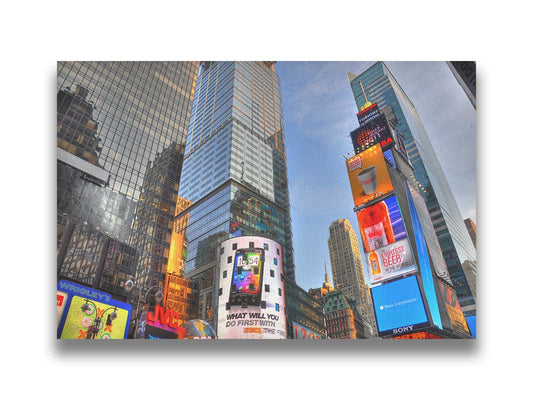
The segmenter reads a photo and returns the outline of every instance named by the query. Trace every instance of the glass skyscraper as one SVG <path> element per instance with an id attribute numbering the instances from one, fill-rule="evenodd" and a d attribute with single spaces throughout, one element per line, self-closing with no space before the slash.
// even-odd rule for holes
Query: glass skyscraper
<path id="1" fill-rule="evenodd" d="M 176 206 L 183 155 L 199 66 L 199 62 L 57 62 L 57 86 L 58 218 L 57 223 L 58 277 L 65 275 L 81 283 L 91 285 L 98 277 L 99 269 L 96 255 L 107 242 L 120 241 L 115 247 L 123 249 L 114 256 L 115 274 L 105 279 L 114 283 L 116 293 L 130 275 L 137 277 L 136 288 L 154 284 L 163 287 L 169 256 L 169 243 Z M 64 260 L 70 260 L 68 265 L 61 265 Z"/>
<path id="2" fill-rule="evenodd" d="M 294 281 L 294 267 L 285 146 L 279 77 L 274 71 L 274 62 L 203 62 L 200 69 L 187 138 L 179 195 L 194 203 L 183 213 L 188 213 L 189 219 L 186 235 L 187 243 L 187 259 L 184 274 L 201 282 L 200 306 L 203 310 L 200 316 L 209 321 L 214 299 L 211 295 L 216 284 L 214 269 L 218 244 L 229 237 L 252 235 L 270 238 L 281 244 L 285 277 Z"/>
<path id="3" fill-rule="evenodd" d="M 348 76 L 357 106 L 362 107 L 365 103 L 365 98 L 361 87 L 361 83 L 369 101 L 377 103 L 380 109 L 390 106 L 393 112 L 395 122 L 393 127 L 404 140 L 406 149 L 413 167 L 414 175 L 420 186 L 420 193 L 423 197 L 430 215 L 449 273 L 460 301 L 461 307 L 465 315 L 475 315 L 475 289 L 470 287 L 464 273 L 462 264 L 468 262 L 475 266 L 476 258 L 476 252 L 472 244 L 456 202 L 435 152 L 415 107 L 393 75 L 383 62 L 377 62 L 361 74 L 357 75 L 348 72 Z"/>

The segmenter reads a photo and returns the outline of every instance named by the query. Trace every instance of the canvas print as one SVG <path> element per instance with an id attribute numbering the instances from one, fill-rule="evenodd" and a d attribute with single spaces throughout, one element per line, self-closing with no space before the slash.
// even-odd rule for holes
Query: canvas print
<path id="1" fill-rule="evenodd" d="M 467 61 L 439 62 L 338 62 L 230 61 L 172 62 L 62 61 L 57 63 L 57 338 L 88 340 L 268 339 L 305 340 L 476 339 L 476 105 L 476 63 Z"/>

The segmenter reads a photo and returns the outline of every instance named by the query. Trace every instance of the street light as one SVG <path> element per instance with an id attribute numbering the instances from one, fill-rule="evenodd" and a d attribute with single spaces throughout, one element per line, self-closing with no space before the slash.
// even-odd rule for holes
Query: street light
<path id="1" fill-rule="evenodd" d="M 117 306 L 112 306 L 105 309 L 102 313 L 98 313 L 97 305 L 89 299 L 85 299 L 85 303 L 81 307 L 82 312 L 86 313 L 90 309 L 89 302 L 93 306 L 97 313 L 92 325 L 91 324 L 88 328 L 87 334 L 85 339 L 94 339 L 97 334 L 99 333 L 100 329 L 100 325 L 102 322 L 101 316 L 105 315 L 109 310 L 113 309 L 112 313 L 107 315 L 106 326 L 112 325 L 112 321 L 114 321 L 117 317 L 116 309 L 117 311 Z"/>

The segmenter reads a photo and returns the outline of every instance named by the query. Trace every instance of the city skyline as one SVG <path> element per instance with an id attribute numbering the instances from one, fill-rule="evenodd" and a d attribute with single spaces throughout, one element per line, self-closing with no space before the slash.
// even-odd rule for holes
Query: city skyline
<path id="1" fill-rule="evenodd" d="M 287 158 L 293 227 L 296 276 L 297 283 L 305 288 L 319 287 L 323 279 L 323 257 L 328 255 L 327 242 L 329 224 L 335 220 L 345 218 L 354 224 L 355 218 L 343 158 L 352 148 L 348 132 L 359 126 L 356 116 L 357 110 L 346 72 L 362 73 L 375 62 L 277 62 L 276 70 L 280 77 L 287 144 Z M 476 221 L 475 111 L 445 62 L 385 62 L 409 97 L 416 106 L 457 202 L 462 216 Z"/>

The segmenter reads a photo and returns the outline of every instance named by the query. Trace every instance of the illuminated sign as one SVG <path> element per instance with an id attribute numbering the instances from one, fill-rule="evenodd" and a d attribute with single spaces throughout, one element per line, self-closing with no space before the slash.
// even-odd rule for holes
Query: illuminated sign
<path id="1" fill-rule="evenodd" d="M 176 334 L 178 338 L 183 338 L 185 333 L 184 329 L 179 327 L 180 322 L 179 319 L 179 314 L 175 311 L 166 309 L 156 304 L 154 312 L 148 312 L 146 319 L 146 325 L 165 330 L 172 332 Z"/>
<path id="2" fill-rule="evenodd" d="M 417 272 L 398 203 L 397 198 L 393 196 L 367 207 L 357 213 L 357 218 L 363 243 L 367 269 L 366 273 L 370 287 L 408 273 Z"/>
<path id="3" fill-rule="evenodd" d="M 442 296 L 445 302 L 448 313 L 453 326 L 458 332 L 465 333 L 469 333 L 470 331 L 467 323 L 463 314 L 455 291 L 448 285 L 441 280 L 439 280 L 438 285 Z"/>
<path id="4" fill-rule="evenodd" d="M 307 340 L 305 339 L 314 340 L 319 340 L 323 338 L 318 334 L 307 328 L 293 321 L 292 323 L 293 331 L 293 339 L 302 340 Z"/>
<path id="5" fill-rule="evenodd" d="M 242 236 L 229 239 L 221 243 L 219 264 L 220 268 L 219 276 L 217 337 L 221 339 L 286 339 L 285 294 L 283 278 L 282 257 L 281 246 L 276 242 L 259 236 Z"/>
<path id="6" fill-rule="evenodd" d="M 416 275 L 391 282 L 371 289 L 378 331 L 380 336 L 404 334 L 409 334 L 421 327 L 428 325 L 428 319 Z"/>
<path id="7" fill-rule="evenodd" d="M 65 305 L 68 298 L 68 294 L 67 293 L 58 291 L 57 294 L 57 327 L 58 327 L 61 320 L 61 318 L 65 309 Z"/>
<path id="8" fill-rule="evenodd" d="M 90 329 L 97 328 L 97 331 L 93 338 L 96 339 L 123 339 L 127 338 L 132 305 L 115 300 L 107 293 L 66 281 L 60 280 L 57 285 L 58 293 L 58 308 L 60 303 L 64 308 L 58 328 L 57 337 L 63 339 L 86 339 Z M 116 313 L 116 318 L 112 317 L 111 313 Z M 64 298 L 63 294 L 68 294 Z"/>
<path id="9" fill-rule="evenodd" d="M 393 188 L 387 166 L 380 146 L 376 145 L 345 161 L 353 198 L 354 206 L 358 207 L 370 201 L 385 195 L 393 191 Z"/>
<path id="10" fill-rule="evenodd" d="M 379 115 L 353 131 L 350 134 L 355 153 L 358 154 L 372 146 L 378 144 L 384 149 L 391 147 L 394 143 L 392 132 L 384 115 Z"/>
<path id="11" fill-rule="evenodd" d="M 370 106 L 357 114 L 358 121 L 361 126 L 374 119 L 380 115 L 379 113 L 379 109 L 377 103 L 375 103 Z"/>
<path id="12" fill-rule="evenodd" d="M 409 334 L 398 336 L 392 337 L 392 339 L 443 339 L 443 338 L 428 332 L 423 331 L 421 332 L 417 332 Z"/>

